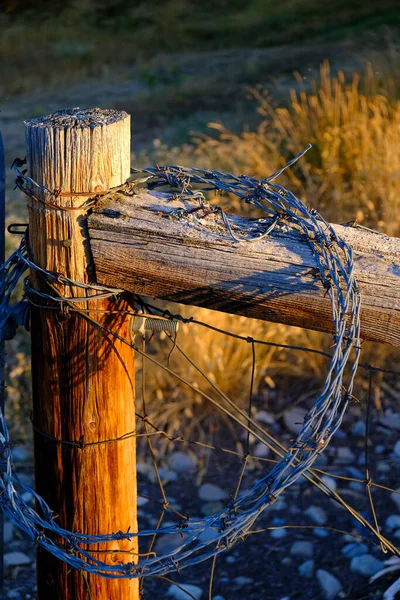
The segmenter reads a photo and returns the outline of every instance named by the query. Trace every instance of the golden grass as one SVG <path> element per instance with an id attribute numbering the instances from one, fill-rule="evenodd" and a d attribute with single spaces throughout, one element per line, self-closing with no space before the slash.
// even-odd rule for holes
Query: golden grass
<path id="1" fill-rule="evenodd" d="M 310 143 L 314 146 L 298 164 L 281 178 L 281 183 L 288 185 L 291 190 L 333 222 L 345 222 L 356 218 L 362 224 L 380 229 L 391 235 L 400 234 L 400 154 L 398 150 L 400 142 L 400 102 L 394 94 L 395 83 L 389 79 L 379 80 L 370 66 L 362 79 L 356 73 L 348 83 L 342 71 L 336 76 L 331 76 L 329 64 L 325 62 L 321 67 L 319 81 L 313 81 L 310 92 L 304 91 L 302 79 L 297 75 L 297 87 L 291 90 L 288 105 L 275 107 L 262 87 L 253 89 L 251 93 L 259 102 L 258 110 L 262 118 L 255 131 L 244 131 L 239 134 L 229 131 L 221 123 L 209 123 L 210 127 L 216 131 L 216 135 L 201 136 L 194 140 L 194 144 L 170 150 L 161 145 L 155 149 L 157 162 L 180 162 L 185 165 L 191 162 L 204 167 L 265 177 Z"/>
<path id="2" fill-rule="evenodd" d="M 258 88 L 252 92 L 258 99 L 261 121 L 256 130 L 236 134 L 215 123 L 209 125 L 217 131 L 217 136 L 199 136 L 193 144 L 170 149 L 156 141 L 153 159 L 161 163 L 195 165 L 236 173 L 245 173 L 265 177 L 311 142 L 314 147 L 297 166 L 282 177 L 283 182 L 309 205 L 316 207 L 329 221 L 345 222 L 356 218 L 358 222 L 383 230 L 392 235 L 400 234 L 400 152 L 400 102 L 390 95 L 390 81 L 379 82 L 369 67 L 362 81 L 356 73 L 348 83 L 342 73 L 331 77 L 328 63 L 323 63 L 319 81 L 313 82 L 310 93 L 305 91 L 298 77 L 298 88 L 291 91 L 288 107 L 275 107 L 262 89 Z M 190 329 L 179 334 L 181 344 L 212 381 L 224 390 L 233 401 L 243 409 L 247 407 L 251 366 L 251 349 L 248 344 L 224 337 L 211 331 Z M 172 436 L 184 431 L 186 436 L 195 438 L 216 427 L 216 410 L 198 395 L 168 380 L 158 371 L 152 369 L 149 377 L 152 415 L 161 427 L 165 426 Z M 305 389 L 312 382 L 322 381 L 327 365 L 326 359 L 317 355 L 258 347 L 255 390 L 262 389 L 268 406 L 268 388 L 278 382 L 283 389 L 289 389 L 288 381 L 303 377 Z M 275 342 L 289 343 L 328 350 L 327 336 L 318 333 L 201 310 L 204 319 L 221 328 L 241 330 L 243 334 Z M 366 345 L 361 360 L 393 368 L 394 352 L 385 347 Z M 200 385 L 201 377 L 175 349 L 170 363 L 178 372 Z M 239 206 L 237 200 L 229 198 L 238 212 L 250 209 Z M 213 387 L 202 379 L 202 389 L 208 393 Z"/>

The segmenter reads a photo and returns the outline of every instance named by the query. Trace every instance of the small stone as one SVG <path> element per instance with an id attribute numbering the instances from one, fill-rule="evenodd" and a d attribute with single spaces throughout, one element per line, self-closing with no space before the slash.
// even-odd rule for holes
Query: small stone
<path id="1" fill-rule="evenodd" d="M 225 559 L 228 564 L 232 564 L 237 562 L 237 559 L 233 556 L 227 556 Z"/>
<path id="2" fill-rule="evenodd" d="M 329 532 L 325 529 L 321 528 L 317 528 L 313 529 L 314 536 L 315 535 L 321 538 L 325 538 L 329 536 Z"/>
<path id="3" fill-rule="evenodd" d="M 400 537 L 400 528 L 398 529 L 396 529 L 393 534 L 393 536 L 397 539 L 399 539 Z"/>
<path id="4" fill-rule="evenodd" d="M 380 418 L 379 422 L 390 429 L 400 431 L 400 413 L 394 413 L 388 410 L 387 409 L 384 416 Z"/>
<path id="5" fill-rule="evenodd" d="M 352 434 L 355 435 L 361 436 L 365 436 L 366 430 L 366 425 L 364 421 L 359 420 L 354 423 L 354 424 L 352 428 Z"/>
<path id="6" fill-rule="evenodd" d="M 319 506 L 312 505 L 306 509 L 305 513 L 315 524 L 320 525 L 324 525 L 327 523 L 328 519 L 326 512 L 323 508 Z"/>
<path id="7" fill-rule="evenodd" d="M 7 594 L 7 598 L 9 599 L 13 599 L 13 600 L 22 598 L 21 597 L 20 592 L 16 590 L 10 590 Z"/>
<path id="8" fill-rule="evenodd" d="M 375 448 L 375 454 L 382 454 L 386 449 L 385 445 L 381 444 L 377 444 Z"/>
<path id="9" fill-rule="evenodd" d="M 336 491 L 337 487 L 337 483 L 336 480 L 328 475 L 324 475 L 323 474 L 322 479 L 332 490 Z"/>
<path id="10" fill-rule="evenodd" d="M 244 587 L 244 586 L 252 584 L 254 581 L 252 578 L 244 576 L 238 576 L 233 580 L 235 584 L 239 587 Z"/>
<path id="11" fill-rule="evenodd" d="M 256 421 L 260 421 L 267 424 L 272 425 L 275 423 L 275 419 L 274 415 L 263 410 L 259 410 L 255 415 L 255 419 Z"/>
<path id="12" fill-rule="evenodd" d="M 257 443 L 255 447 L 253 452 L 254 456 L 261 458 L 265 458 L 269 456 L 270 452 L 270 451 L 269 447 L 264 444 L 260 442 L 261 443 Z"/>
<path id="13" fill-rule="evenodd" d="M 27 555 L 21 552 L 16 551 L 14 552 L 6 553 L 4 556 L 4 564 L 6 567 L 10 566 L 25 565 L 29 564 L 33 561 Z"/>
<path id="14" fill-rule="evenodd" d="M 181 474 L 189 473 L 195 470 L 197 465 L 195 458 L 191 455 L 183 452 L 177 452 L 173 453 L 170 457 L 168 462 L 169 468 L 178 473 Z"/>
<path id="15" fill-rule="evenodd" d="M 145 497 L 138 496 L 137 499 L 137 506 L 140 507 L 145 505 L 149 502 L 148 498 L 143 498 Z"/>
<path id="16" fill-rule="evenodd" d="M 202 484 L 198 490 L 198 495 L 200 499 L 209 502 L 221 501 L 228 498 L 228 493 L 218 486 L 210 483 Z"/>
<path id="17" fill-rule="evenodd" d="M 368 551 L 368 547 L 366 544 L 362 543 L 357 543 L 353 542 L 344 546 L 341 550 L 342 554 L 344 554 L 347 558 L 352 559 L 359 556 L 365 555 Z"/>
<path id="18" fill-rule="evenodd" d="M 215 596 L 214 597 L 213 595 L 212 600 L 225 600 L 225 598 L 223 596 L 219 595 Z"/>
<path id="19" fill-rule="evenodd" d="M 311 579 L 314 574 L 315 562 L 312 558 L 311 560 L 308 560 L 301 564 L 298 568 L 299 575 L 306 578 Z"/>
<path id="20" fill-rule="evenodd" d="M 391 498 L 396 505 L 399 511 L 400 509 L 400 488 L 397 488 L 395 491 L 399 493 L 392 492 L 391 494 Z"/>
<path id="21" fill-rule="evenodd" d="M 365 490 L 365 485 L 360 482 L 352 481 L 349 484 L 349 488 L 354 491 L 358 493 L 363 493 Z"/>
<path id="22" fill-rule="evenodd" d="M 274 539 L 282 539 L 287 536 L 287 533 L 285 529 L 283 528 L 279 528 L 281 529 L 276 529 L 270 530 L 270 536 Z"/>
<path id="23" fill-rule="evenodd" d="M 158 471 L 163 483 L 167 482 L 176 481 L 178 478 L 176 471 L 165 469 L 159 466 Z M 155 477 L 156 478 L 152 480 L 156 482 L 157 478 L 156 473 L 154 473 Z"/>
<path id="24" fill-rule="evenodd" d="M 370 577 L 376 574 L 380 570 L 384 568 L 384 563 L 376 558 L 370 554 L 366 554 L 354 557 L 351 561 L 350 567 L 351 571 L 358 573 L 365 576 Z"/>
<path id="25" fill-rule="evenodd" d="M 202 596 L 203 592 L 201 588 L 195 585 L 187 584 L 180 584 L 180 589 L 176 585 L 172 585 L 168 588 L 167 595 L 171 597 L 175 600 L 188 600 L 189 596 L 187 595 L 190 594 L 197 600 L 200 600 Z"/>
<path id="26" fill-rule="evenodd" d="M 399 528 L 400 528 L 400 514 L 393 514 L 386 518 L 385 525 L 387 529 L 392 530 Z"/>
<path id="27" fill-rule="evenodd" d="M 30 492 L 27 491 L 22 494 L 21 495 L 22 500 L 27 504 L 31 503 L 33 501 L 34 495 Z"/>
<path id="28" fill-rule="evenodd" d="M 295 541 L 291 547 L 290 554 L 293 556 L 297 556 L 311 558 L 313 555 L 313 543 L 310 541 Z"/>
<path id="29" fill-rule="evenodd" d="M 17 446 L 12 449 L 12 456 L 14 461 L 26 461 L 30 459 L 31 459 L 32 455 L 31 453 L 26 447 L 22 446 Z"/>
<path id="30" fill-rule="evenodd" d="M 290 409 L 283 412 L 283 419 L 286 429 L 291 433 L 295 435 L 299 434 L 304 424 L 305 410 L 298 407 L 294 407 Z"/>
<path id="31" fill-rule="evenodd" d="M 334 600 L 342 590 L 342 586 L 339 580 L 333 575 L 327 571 L 322 569 L 317 569 L 317 578 L 326 599 L 329 600 Z"/>
<path id="32" fill-rule="evenodd" d="M 395 445 L 393 449 L 393 453 L 398 457 L 400 457 L 400 440 L 398 440 Z"/>
<path id="33" fill-rule="evenodd" d="M 336 463 L 339 464 L 346 464 L 353 463 L 355 460 L 355 456 L 351 449 L 347 447 L 339 447 L 338 449 L 337 447 L 336 458 Z"/>
<path id="34" fill-rule="evenodd" d="M 359 469 L 358 468 L 351 465 L 350 465 L 346 467 L 346 471 L 350 477 L 364 481 L 365 477 L 365 473 L 364 473 Z"/>
<path id="35" fill-rule="evenodd" d="M 382 461 L 378 461 L 376 465 L 377 470 L 381 473 L 387 473 L 391 471 L 392 469 L 391 465 L 387 464 L 388 463 L 384 460 Z"/>

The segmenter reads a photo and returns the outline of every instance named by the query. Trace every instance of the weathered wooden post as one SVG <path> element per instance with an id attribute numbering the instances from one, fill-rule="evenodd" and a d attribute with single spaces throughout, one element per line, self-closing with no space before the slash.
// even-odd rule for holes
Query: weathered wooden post
<path id="1" fill-rule="evenodd" d="M 62 526 L 70 530 L 90 534 L 137 530 L 136 499 L 136 441 L 134 435 L 125 435 L 135 431 L 134 376 L 134 354 L 128 346 L 90 325 L 81 315 L 72 310 L 54 309 L 54 302 L 37 297 L 40 308 L 33 308 L 31 320 L 34 442 L 36 490 L 45 498 Z M 88 198 L 123 183 L 130 173 L 130 116 L 124 112 L 96 109 L 87 110 L 71 109 L 25 122 L 29 174 L 32 179 L 57 193 L 51 196 L 35 187 L 31 189 L 37 199 L 29 200 L 29 241 L 34 260 L 41 268 L 60 273 L 77 282 L 96 283 L 96 276 L 87 239 L 87 209 L 79 208 Z M 107 579 L 77 571 L 46 552 L 38 550 L 38 600 L 135 600 L 139 598 L 137 579 Z M 107 327 L 128 338 L 129 316 L 107 312 L 129 309 L 125 300 L 87 300 L 94 292 L 71 285 L 57 284 L 58 293 L 66 297 L 83 297 L 76 306 Z M 99 559 L 114 564 L 137 561 L 138 542 L 134 539 L 89 547 Z M 52 294 L 47 284 L 32 271 L 31 276 L 35 289 Z"/>

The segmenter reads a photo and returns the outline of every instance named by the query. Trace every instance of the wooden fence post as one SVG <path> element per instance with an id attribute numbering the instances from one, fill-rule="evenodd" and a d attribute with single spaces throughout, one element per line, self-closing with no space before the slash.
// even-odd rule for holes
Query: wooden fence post
<path id="1" fill-rule="evenodd" d="M 35 475 L 37 492 L 45 498 L 61 526 L 73 531 L 93 534 L 122 531 L 137 531 L 136 498 L 136 440 L 134 435 L 113 441 L 135 430 L 134 379 L 134 351 L 110 335 L 105 335 L 72 310 L 50 310 L 52 302 L 36 297 L 42 308 L 32 308 L 31 319 L 34 439 L 35 443 Z M 26 122 L 26 142 L 30 178 L 58 193 L 53 196 L 32 187 L 36 198 L 29 201 L 29 241 L 34 260 L 41 268 L 60 273 L 77 282 L 96 283 L 95 274 L 87 238 L 87 210 L 78 208 L 90 197 L 124 182 L 130 173 L 130 116 L 123 112 L 97 109 L 84 110 L 71 109 Z M 39 550 L 37 560 L 38 600 L 139 600 L 138 579 L 107 579 L 75 570 L 43 550 Z M 109 310 L 125 310 L 130 307 L 124 299 L 81 301 L 76 306 L 92 312 L 86 314 L 128 339 L 129 318 L 124 314 L 109 314 Z M 113 564 L 136 561 L 138 550 L 137 539 L 89 547 L 100 559 Z M 95 293 L 72 285 L 57 284 L 58 292 L 64 296 L 85 297 Z M 32 271 L 31 279 L 36 289 L 49 293 L 49 287 Z M 81 441 L 81 448 L 64 442 Z"/>

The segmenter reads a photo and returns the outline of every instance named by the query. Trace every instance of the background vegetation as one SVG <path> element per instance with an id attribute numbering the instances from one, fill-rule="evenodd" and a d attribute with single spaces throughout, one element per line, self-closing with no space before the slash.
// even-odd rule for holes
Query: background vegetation
<path id="1" fill-rule="evenodd" d="M 311 141 L 313 149 L 280 181 L 335 223 L 352 220 L 399 236 L 400 180 L 399 134 L 400 130 L 400 57 L 397 39 L 400 28 L 400 7 L 395 0 L 333 0 L 327 3 L 316 0 L 252 0 L 243 3 L 236 0 L 172 0 L 160 3 L 144 1 L 129 3 L 120 0 L 44 1 L 5 0 L 0 17 L 0 116 L 8 162 L 24 154 L 22 120 L 70 105 L 122 108 L 132 113 L 133 160 L 138 166 L 155 162 L 205 166 L 232 172 L 266 176 Z M 247 402 L 243 381 L 248 374 L 250 354 L 247 344 L 224 342 L 219 334 L 199 332 L 195 349 L 183 331 L 180 341 L 236 402 Z M 148 379 L 156 416 L 173 432 L 180 427 L 203 426 L 211 415 L 196 394 L 184 392 L 153 372 Z M 323 362 L 278 352 L 257 353 L 257 384 L 260 395 L 267 403 L 276 384 L 283 384 L 282 371 L 294 394 L 293 379 L 308 376 L 311 387 L 324 374 Z M 26 416 L 29 409 L 29 372 L 25 341 L 18 340 L 9 345 L 9 411 L 13 414 L 15 435 L 26 437 Z M 294 329 L 205 312 L 202 317 L 228 328 L 246 329 L 246 335 L 327 348 L 324 336 Z M 24 200 L 13 189 L 9 177 L 8 220 L 24 219 Z M 393 363 L 393 353 L 381 350 L 380 365 Z M 179 355 L 175 352 L 172 359 L 179 370 Z M 162 353 L 161 342 L 154 343 L 155 351 Z M 366 347 L 369 359 L 377 350 Z M 160 412 L 160 399 L 169 398 Z M 10 249 L 16 240 L 7 240 Z"/>

